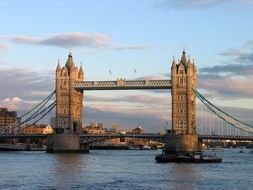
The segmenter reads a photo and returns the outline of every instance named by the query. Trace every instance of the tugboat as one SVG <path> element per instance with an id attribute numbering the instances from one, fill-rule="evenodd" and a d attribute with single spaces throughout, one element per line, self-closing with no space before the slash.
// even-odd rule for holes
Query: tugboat
<path id="1" fill-rule="evenodd" d="M 220 158 L 215 155 L 204 155 L 202 152 L 188 153 L 184 155 L 167 155 L 163 153 L 161 154 L 156 156 L 155 159 L 158 163 L 166 163 L 170 162 L 179 163 L 220 163 L 222 162 L 222 158 Z"/>

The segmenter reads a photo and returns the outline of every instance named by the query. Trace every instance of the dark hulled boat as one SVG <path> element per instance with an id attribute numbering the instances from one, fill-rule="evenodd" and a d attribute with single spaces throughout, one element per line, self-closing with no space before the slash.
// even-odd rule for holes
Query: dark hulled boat
<path id="1" fill-rule="evenodd" d="M 170 162 L 179 163 L 220 163 L 222 162 L 222 158 L 218 157 L 215 155 L 203 155 L 203 153 L 191 153 L 193 154 L 183 155 L 171 155 L 161 154 L 156 156 L 155 159 L 158 163 L 166 163 Z"/>

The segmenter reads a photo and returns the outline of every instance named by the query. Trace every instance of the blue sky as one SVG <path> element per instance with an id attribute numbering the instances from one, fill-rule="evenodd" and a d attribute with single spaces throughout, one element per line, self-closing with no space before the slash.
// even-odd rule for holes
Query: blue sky
<path id="1" fill-rule="evenodd" d="M 195 61 L 199 74 L 198 88 L 210 99 L 215 103 L 228 109 L 236 107 L 248 112 L 253 110 L 253 50 L 253 0 L 210 0 L 206 1 L 194 0 L 99 0 L 87 1 L 75 0 L 71 1 L 63 0 L 46 0 L 42 1 L 22 0 L 4 0 L 0 3 L 1 9 L 0 16 L 1 20 L 0 43 L 0 79 L 7 82 L 0 84 L 0 106 L 6 106 L 10 109 L 16 109 L 20 112 L 45 96 L 54 89 L 54 72 L 58 58 L 64 66 L 69 50 L 73 54 L 75 63 L 78 65 L 83 62 L 86 80 L 115 80 L 122 77 L 127 79 L 142 78 L 170 78 L 170 69 L 172 57 L 180 58 L 183 46 Z M 96 121 L 101 121 L 108 125 L 113 122 L 118 122 L 122 127 L 133 128 L 137 125 L 142 125 L 152 131 L 160 129 L 166 121 L 170 121 L 170 91 L 161 92 L 133 91 L 123 91 L 119 92 L 88 92 L 85 96 L 85 122 Z M 243 110 L 235 113 L 242 117 Z M 248 117 L 243 119 L 253 123 Z M 156 105 L 149 102 L 156 102 L 160 100 Z M 157 124 L 157 128 L 151 128 Z M 136 75 L 134 69 L 138 70 Z M 111 76 L 109 70 L 113 71 Z"/>

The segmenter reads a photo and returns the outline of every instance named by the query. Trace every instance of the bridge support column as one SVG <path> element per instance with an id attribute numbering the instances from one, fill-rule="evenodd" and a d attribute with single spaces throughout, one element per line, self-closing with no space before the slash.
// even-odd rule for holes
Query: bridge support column
<path id="1" fill-rule="evenodd" d="M 183 155 L 187 153 L 189 153 L 201 151 L 201 139 L 196 135 L 187 135 L 171 134 L 167 134 L 166 137 L 165 150 L 165 154 L 174 155 Z"/>
<path id="2" fill-rule="evenodd" d="M 80 136 L 77 134 L 54 134 L 49 136 L 48 135 L 47 144 L 47 153 L 87 153 L 89 152 L 89 148 L 88 144 L 86 145 L 84 145 L 80 144 Z"/>

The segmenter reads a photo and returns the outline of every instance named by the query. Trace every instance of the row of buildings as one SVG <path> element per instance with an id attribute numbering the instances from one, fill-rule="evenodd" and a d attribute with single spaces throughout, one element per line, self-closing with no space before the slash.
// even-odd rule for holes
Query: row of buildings
<path id="1" fill-rule="evenodd" d="M 11 128 L 19 123 L 20 123 L 20 117 L 17 116 L 17 112 L 15 111 L 10 111 L 6 108 L 0 108 L 0 133 L 3 133 L 6 129 L 10 129 Z M 49 125 L 39 125 L 34 124 L 30 125 L 25 125 L 20 127 L 20 133 L 29 135 L 34 134 L 49 134 L 54 133 L 54 132 L 53 128 Z"/>
<path id="2" fill-rule="evenodd" d="M 19 122 L 20 118 L 17 117 L 17 112 L 15 111 L 8 111 L 8 109 L 6 108 L 0 108 L 0 132 L 2 132 L 6 126 L 10 126 L 14 124 L 15 122 Z"/>
<path id="3" fill-rule="evenodd" d="M 119 128 L 118 124 L 117 123 L 113 123 L 111 128 L 105 128 L 103 124 L 104 123 L 91 123 L 85 127 L 82 128 L 82 133 L 87 134 L 95 134 L 99 135 L 104 134 L 124 134 L 128 133 L 135 134 L 143 134 L 144 132 L 143 127 L 141 126 L 139 126 L 130 131 L 126 131 L 125 129 Z"/>
<path id="4" fill-rule="evenodd" d="M 133 129 L 134 130 L 127 131 L 124 129 L 120 128 L 118 124 L 117 123 L 113 123 L 111 127 L 112 128 L 106 128 L 103 123 L 99 122 L 101 123 L 91 123 L 81 129 L 81 133 L 86 134 L 100 135 L 107 134 L 128 134 L 126 133 L 135 134 L 143 134 L 144 132 L 143 127 L 139 126 Z M 135 147 L 139 148 L 152 145 L 152 144 L 153 143 L 148 140 L 128 138 L 117 138 L 113 139 L 110 139 L 106 141 L 98 142 L 93 143 L 91 146 L 96 147 L 120 147 L 122 148 L 127 147 L 127 148 L 131 147 Z M 51 120 L 51 125 L 42 125 L 44 124 L 39 125 L 35 124 L 29 125 L 22 125 L 19 129 L 19 133 L 28 135 L 39 134 L 50 134 L 54 133 L 54 124 L 55 120 L 53 117 Z M 0 133 L 4 131 L 6 128 L 17 125 L 19 122 L 20 124 L 20 119 L 17 115 L 17 111 L 10 111 L 9 112 L 7 108 L 0 108 Z"/>
<path id="5" fill-rule="evenodd" d="M 128 133 L 139 134 L 145 133 L 142 127 L 140 126 L 132 130 L 127 132 L 126 130 L 122 129 L 120 129 L 117 123 L 113 123 L 111 128 L 105 128 L 103 123 L 99 122 L 101 123 L 91 123 L 85 127 L 82 128 L 82 133 L 87 134 L 124 134 Z M 17 112 L 15 111 L 10 111 L 6 108 L 0 108 L 0 133 L 2 133 L 5 129 L 9 127 L 14 126 L 20 122 L 20 118 L 17 116 Z M 50 125 L 35 125 L 37 124 L 29 125 L 25 125 L 19 128 L 21 133 L 30 135 L 31 134 L 49 134 L 54 133 L 54 124 L 53 124 L 55 120 L 51 120 L 52 124 Z"/>

